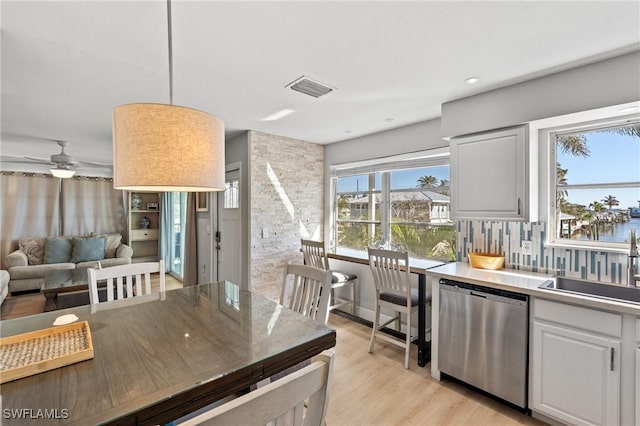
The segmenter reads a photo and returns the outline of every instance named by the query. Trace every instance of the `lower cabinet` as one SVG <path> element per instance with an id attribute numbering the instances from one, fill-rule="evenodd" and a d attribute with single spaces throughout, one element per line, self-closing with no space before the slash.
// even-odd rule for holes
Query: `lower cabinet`
<path id="1" fill-rule="evenodd" d="M 601 334 L 599 328 L 602 324 L 594 324 L 597 332 L 585 330 L 590 324 L 584 321 L 582 309 L 568 305 L 559 305 L 564 307 L 562 316 L 558 320 L 564 322 L 574 314 L 576 327 L 566 324 L 550 323 L 553 319 L 553 311 L 558 309 L 543 310 L 543 319 L 534 319 L 532 337 L 532 409 L 538 412 L 568 424 L 584 425 L 588 424 L 605 425 L 620 425 L 621 406 L 620 399 L 621 373 L 620 363 L 621 357 L 621 340 Z M 601 312 L 605 315 L 617 315 Z"/>

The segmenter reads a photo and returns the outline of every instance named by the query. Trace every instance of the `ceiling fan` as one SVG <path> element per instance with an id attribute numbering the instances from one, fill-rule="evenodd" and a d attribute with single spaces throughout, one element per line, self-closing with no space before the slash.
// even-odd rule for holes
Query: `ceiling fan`
<path id="1" fill-rule="evenodd" d="M 3 156 L 2 162 L 10 163 L 43 164 L 55 166 L 56 167 L 49 169 L 54 176 L 64 178 L 73 176 L 75 172 L 74 168 L 80 167 L 97 168 L 112 170 L 113 166 L 109 164 L 98 163 L 73 159 L 73 157 L 65 152 L 65 148 L 69 145 L 69 141 L 56 140 L 55 142 L 62 148 L 60 153 L 51 155 L 49 160 L 25 156 L 23 157 L 19 157 Z"/>

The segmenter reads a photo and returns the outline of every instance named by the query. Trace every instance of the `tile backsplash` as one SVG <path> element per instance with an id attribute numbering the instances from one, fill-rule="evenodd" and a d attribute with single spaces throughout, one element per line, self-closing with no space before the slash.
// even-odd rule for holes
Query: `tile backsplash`
<path id="1" fill-rule="evenodd" d="M 595 250 L 576 249 L 553 247 L 543 247 L 546 239 L 546 224 L 542 222 L 531 223 L 492 221 L 457 221 L 457 261 L 468 261 L 467 252 L 484 252 L 505 254 L 505 268 L 532 271 L 618 284 L 626 284 L 627 276 L 627 255 Z M 521 243 L 524 239 L 532 241 L 532 255 L 521 255 Z"/>

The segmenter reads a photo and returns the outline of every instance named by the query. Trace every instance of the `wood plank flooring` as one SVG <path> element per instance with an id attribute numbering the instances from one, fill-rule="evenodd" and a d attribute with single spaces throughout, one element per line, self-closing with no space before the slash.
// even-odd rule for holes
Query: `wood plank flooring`
<path id="1" fill-rule="evenodd" d="M 540 425 L 544 424 L 503 404 L 460 385 L 449 381 L 438 382 L 430 377 L 430 364 L 423 368 L 417 367 L 417 347 L 412 350 L 409 370 L 404 369 L 404 349 L 384 342 L 376 342 L 375 353 L 368 353 L 370 328 L 331 313 L 328 325 L 337 330 L 336 360 L 327 419 L 327 424 L 332 426 L 387 425 Z"/>
<path id="2" fill-rule="evenodd" d="M 377 342 L 374 354 L 367 353 L 371 328 L 331 313 L 328 325 L 337 330 L 336 360 L 326 424 L 331 426 L 456 425 L 542 425 L 542 423 L 492 399 L 450 381 L 439 382 L 431 378 L 429 363 L 424 369 L 417 366 L 417 349 L 412 350 L 409 370 L 403 369 L 404 351 L 400 348 L 384 342 Z M 6 319 L 43 312 L 44 296 L 36 293 L 7 298 L 1 308 L 1 318 Z M 167 289 L 183 286 L 180 281 L 166 275 Z"/>

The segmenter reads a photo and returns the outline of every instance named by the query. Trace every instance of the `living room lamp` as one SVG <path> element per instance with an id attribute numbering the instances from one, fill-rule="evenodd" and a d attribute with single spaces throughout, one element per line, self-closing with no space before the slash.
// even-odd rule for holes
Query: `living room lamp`
<path id="1" fill-rule="evenodd" d="M 197 192 L 220 191 L 225 190 L 225 152 L 224 123 L 213 115 L 194 109 L 173 105 L 173 71 L 171 15 L 171 0 L 167 0 L 170 104 L 141 103 L 121 105 L 114 108 L 113 117 L 114 181 L 114 188 L 132 191 L 172 191 Z"/>
<path id="2" fill-rule="evenodd" d="M 75 174 L 75 170 L 70 170 L 69 168 L 64 166 L 59 165 L 55 168 L 51 168 L 50 171 L 53 176 L 59 178 L 63 179 L 64 178 L 70 178 Z"/>

